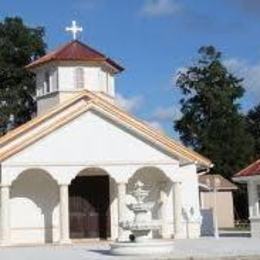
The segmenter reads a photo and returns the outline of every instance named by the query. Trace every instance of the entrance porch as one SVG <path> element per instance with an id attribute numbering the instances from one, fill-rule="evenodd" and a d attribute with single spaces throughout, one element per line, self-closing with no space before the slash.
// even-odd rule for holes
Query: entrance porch
<path id="1" fill-rule="evenodd" d="M 123 221 L 130 221 L 134 218 L 127 206 L 134 199 L 131 192 L 136 181 L 140 180 L 151 189 L 148 200 L 156 202 L 151 214 L 151 219 L 161 225 L 159 232 L 152 235 L 155 237 L 168 238 L 180 238 L 185 237 L 184 232 L 188 225 L 183 225 L 183 189 L 186 180 L 180 178 L 180 167 L 176 165 L 158 165 L 115 165 L 88 167 L 84 166 L 56 167 L 51 166 L 33 167 L 6 167 L 2 172 L 2 183 L 0 188 L 1 202 L 0 218 L 1 216 L 0 235 L 1 245 L 29 244 L 40 244 L 49 243 L 70 244 L 72 239 L 85 239 L 92 238 L 99 239 L 128 240 L 130 233 L 122 229 L 119 223 Z M 199 222 L 194 221 L 189 224 L 188 234 L 199 237 Z M 186 170 L 192 170 L 191 166 L 185 166 Z"/>

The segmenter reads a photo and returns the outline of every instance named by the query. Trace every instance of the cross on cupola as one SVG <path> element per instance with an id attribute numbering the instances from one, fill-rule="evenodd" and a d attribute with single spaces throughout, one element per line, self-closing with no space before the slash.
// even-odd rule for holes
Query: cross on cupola
<path id="1" fill-rule="evenodd" d="M 72 22 L 72 26 L 71 27 L 67 27 L 64 29 L 68 32 L 71 32 L 72 34 L 73 40 L 76 40 L 77 39 L 77 35 L 78 33 L 83 31 L 83 28 L 78 26 L 77 25 L 76 21 L 73 20 Z"/>

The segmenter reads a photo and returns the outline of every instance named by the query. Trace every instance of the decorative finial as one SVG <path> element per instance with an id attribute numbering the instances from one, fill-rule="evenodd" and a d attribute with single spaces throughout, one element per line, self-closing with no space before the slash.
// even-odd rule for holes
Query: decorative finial
<path id="1" fill-rule="evenodd" d="M 77 39 L 77 35 L 78 33 L 83 31 L 83 28 L 78 26 L 77 25 L 75 20 L 72 21 L 72 25 L 71 27 L 67 27 L 64 29 L 68 32 L 71 32 L 72 34 L 73 40 L 76 40 Z"/>

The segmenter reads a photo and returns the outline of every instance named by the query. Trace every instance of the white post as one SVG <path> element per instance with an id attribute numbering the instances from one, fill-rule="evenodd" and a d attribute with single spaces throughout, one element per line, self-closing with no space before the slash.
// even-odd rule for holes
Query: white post
<path id="1" fill-rule="evenodd" d="M 217 211 L 217 188 L 215 185 L 213 189 L 214 203 L 214 235 L 216 239 L 219 239 L 218 222 Z"/>
<path id="2" fill-rule="evenodd" d="M 174 185 L 174 230 L 175 234 L 174 237 L 178 239 L 179 238 L 181 238 L 182 228 L 182 201 L 181 182 L 176 182 L 172 185 Z"/>
<path id="3" fill-rule="evenodd" d="M 249 214 L 250 218 L 258 216 L 257 215 L 257 198 L 256 183 L 254 181 L 250 180 L 247 185 L 248 191 L 248 196 L 249 210 Z"/>
<path id="4" fill-rule="evenodd" d="M 0 233 L 1 237 L 0 242 L 1 245 L 8 245 L 10 242 L 10 210 L 9 206 L 10 194 L 10 187 L 8 186 L 0 186 L 1 194 L 1 209 L 0 211 L 1 215 L 0 224 L 1 222 L 0 229 Z"/>
<path id="5" fill-rule="evenodd" d="M 60 240 L 60 244 L 67 244 L 71 243 L 69 236 L 69 204 L 68 185 L 65 184 L 61 185 L 60 186 Z"/>
<path id="6" fill-rule="evenodd" d="M 260 216 L 260 212 L 259 201 L 260 200 L 258 192 L 258 185 L 260 185 L 255 182 L 255 206 L 256 216 L 258 217 Z"/>
<path id="7" fill-rule="evenodd" d="M 125 183 L 122 182 L 117 184 L 118 190 L 118 241 L 123 241 L 125 240 L 124 235 L 124 231 L 122 227 L 120 227 L 120 223 L 125 220 L 125 205 L 126 187 L 126 183 Z"/>
<path id="8" fill-rule="evenodd" d="M 161 207 L 161 211 L 162 229 L 162 238 L 166 239 L 169 238 L 170 238 L 169 233 L 168 227 L 167 223 L 168 221 L 167 214 L 168 216 L 167 207 L 168 197 L 166 192 L 165 190 L 167 186 L 167 185 L 164 181 L 160 186 L 160 195 Z"/>

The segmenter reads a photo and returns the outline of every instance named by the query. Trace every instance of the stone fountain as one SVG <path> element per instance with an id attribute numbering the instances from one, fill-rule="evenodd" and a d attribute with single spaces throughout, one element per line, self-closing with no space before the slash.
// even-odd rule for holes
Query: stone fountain
<path id="1" fill-rule="evenodd" d="M 111 253 L 115 255 L 123 255 L 127 256 L 155 254 L 165 255 L 170 254 L 173 250 L 173 243 L 171 240 L 153 239 L 151 238 L 151 234 L 153 230 L 160 230 L 160 225 L 152 222 L 152 220 L 148 218 L 148 214 L 152 209 L 155 203 L 156 202 L 145 202 L 145 200 L 149 194 L 149 190 L 145 188 L 142 182 L 138 181 L 135 185 L 132 195 L 136 198 L 136 202 L 131 204 L 127 205 L 129 209 L 133 211 L 135 216 L 133 222 L 125 221 L 120 224 L 121 228 L 125 229 L 130 231 L 129 241 L 123 242 L 116 242 L 111 245 Z"/>

